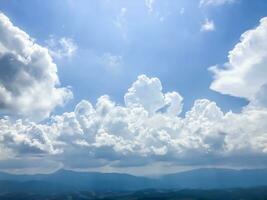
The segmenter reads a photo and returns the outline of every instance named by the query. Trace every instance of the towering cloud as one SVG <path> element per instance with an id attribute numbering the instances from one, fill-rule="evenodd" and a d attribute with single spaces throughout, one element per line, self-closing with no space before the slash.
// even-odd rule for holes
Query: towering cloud
<path id="1" fill-rule="evenodd" d="M 57 74 L 57 67 L 50 56 L 47 49 L 35 43 L 33 39 L 26 33 L 17 27 L 13 25 L 10 21 L 4 14 L 0 13 L 0 108 L 3 113 L 14 113 L 36 119 L 42 119 L 48 116 L 53 109 L 58 105 L 61 105 L 73 95 L 68 88 L 59 87 L 59 80 Z"/>
<path id="2" fill-rule="evenodd" d="M 160 80 L 157 78 L 151 78 L 151 79 L 144 75 L 140 75 L 137 80 L 133 83 L 132 87 L 127 90 L 129 91 L 125 94 L 124 98 L 126 106 L 131 107 L 136 107 L 140 106 L 142 107 L 150 113 L 154 113 L 165 106 L 169 107 L 167 108 L 168 112 L 173 114 L 175 115 L 180 113 L 182 109 L 182 98 L 179 93 L 174 92 L 170 93 L 165 93 L 167 94 L 162 93 L 162 86 Z"/>

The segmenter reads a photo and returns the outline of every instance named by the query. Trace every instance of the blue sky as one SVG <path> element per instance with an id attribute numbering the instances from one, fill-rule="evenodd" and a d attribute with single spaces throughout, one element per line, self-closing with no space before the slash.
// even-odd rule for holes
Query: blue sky
<path id="1" fill-rule="evenodd" d="M 138 75 L 143 74 L 159 77 L 167 91 L 179 91 L 184 97 L 185 110 L 189 109 L 196 98 L 208 98 L 217 102 L 224 111 L 230 110 L 239 111 L 246 101 L 228 96 L 222 95 L 209 89 L 209 85 L 212 79 L 211 75 L 207 70 L 208 66 L 224 63 L 227 59 L 227 54 L 238 41 L 241 34 L 246 30 L 257 25 L 259 19 L 267 14 L 266 1 L 240 1 L 220 6 L 210 6 L 200 7 L 198 0 L 188 1 L 155 1 L 151 13 L 143 1 L 55 1 L 47 1 L 0 1 L 0 8 L 13 22 L 35 38 L 38 43 L 43 44 L 52 35 L 57 38 L 65 37 L 72 38 L 79 48 L 72 58 L 57 60 L 59 75 L 62 85 L 68 85 L 72 86 L 75 97 L 67 106 L 70 110 L 80 99 L 88 99 L 94 102 L 100 95 L 108 94 L 115 100 L 122 103 L 124 93 Z M 99 64 L 96 59 L 107 53 L 121 57 L 121 62 L 113 69 L 109 69 L 103 64 Z M 213 20 L 216 27 L 214 31 L 208 32 L 200 31 L 201 25 L 206 18 Z M 119 19 L 122 7 L 126 9 L 125 15 Z M 116 21 L 121 19 L 122 29 L 115 25 Z M 185 11 L 181 15 L 181 10 Z"/>
<path id="2" fill-rule="evenodd" d="M 62 167 L 74 169 L 107 171 L 118 171 L 143 174 L 157 173 L 163 169 L 167 172 L 183 169 L 209 166 L 239 168 L 251 168 L 266 167 L 267 138 L 266 134 L 267 122 L 267 69 L 267 4 L 265 0 L 175 0 L 101 0 L 97 1 L 77 0 L 53 1 L 27 0 L 0 1 L 0 148 L 0 170 L 20 172 L 35 171 L 51 171 Z M 30 167 L 37 160 L 41 164 Z M 153 170 L 148 169 L 153 164 Z"/>

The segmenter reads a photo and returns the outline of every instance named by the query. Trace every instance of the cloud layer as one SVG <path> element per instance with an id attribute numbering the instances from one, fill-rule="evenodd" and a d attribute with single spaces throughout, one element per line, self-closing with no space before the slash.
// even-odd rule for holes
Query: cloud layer
<path id="1" fill-rule="evenodd" d="M 41 119 L 49 116 L 50 112 L 58 105 L 62 105 L 67 99 L 71 98 L 72 94 L 69 88 L 59 87 L 59 80 L 57 74 L 57 67 L 50 56 L 47 49 L 35 43 L 33 39 L 26 33 L 17 27 L 13 25 L 10 21 L 4 14 L 0 13 L 0 108 L 3 113 L 14 113 L 19 115 L 23 115 L 37 119 Z"/>
<path id="2" fill-rule="evenodd" d="M 267 151 L 267 111 L 266 107 L 257 108 L 246 106 L 240 114 L 229 112 L 223 113 L 216 103 L 205 99 L 196 100 L 192 108 L 183 117 L 179 117 L 182 107 L 182 97 L 176 92 L 163 93 L 160 79 L 140 75 L 124 95 L 125 105 L 118 105 L 107 96 L 100 97 L 94 107 L 89 101 L 83 100 L 76 105 L 75 111 L 52 117 L 45 125 L 21 120 L 13 121 L 7 117 L 0 121 L 0 133 L 1 155 L 2 159 L 10 159 L 16 157 L 44 157 L 49 160 L 57 162 L 68 168 L 84 168 L 109 165 L 116 167 L 142 166 L 156 162 L 169 162 L 174 164 L 195 166 L 202 165 L 208 165 L 263 166 L 267 165 L 266 155 Z"/>
<path id="3" fill-rule="evenodd" d="M 183 108 L 183 98 L 177 91 L 164 92 L 160 79 L 140 74 L 124 95 L 124 102 L 121 106 L 106 95 L 100 96 L 94 106 L 89 100 L 83 100 L 78 103 L 73 111 L 50 117 L 43 123 L 38 123 L 25 119 L 16 120 L 11 117 L 0 117 L 0 167 L 5 166 L 5 162 L 15 163 L 36 162 L 39 158 L 44 166 L 61 166 L 80 169 L 105 166 L 122 167 L 145 166 L 149 164 L 159 162 L 170 163 L 174 165 L 201 166 L 219 166 L 223 165 L 243 167 L 252 167 L 267 166 L 267 134 L 266 71 L 264 67 L 266 40 L 266 18 L 263 18 L 258 27 L 243 34 L 241 41 L 229 54 L 229 62 L 226 69 L 212 68 L 215 80 L 212 84 L 211 88 L 222 93 L 247 98 L 250 102 L 240 113 L 224 112 L 213 102 L 207 99 L 199 99 L 195 101 L 193 107 L 182 116 L 180 114 Z M 48 116 L 55 106 L 60 105 L 71 96 L 71 92 L 66 88 L 60 88 L 55 65 L 50 57 L 47 49 L 38 45 L 24 32 L 13 26 L 7 17 L 0 14 L 0 50 L 1 54 L 0 63 L 0 103 L 1 109 L 16 114 L 21 114 L 38 118 Z M 243 84 L 236 84 L 240 79 Z M 17 168 L 26 167 L 21 164 Z"/>

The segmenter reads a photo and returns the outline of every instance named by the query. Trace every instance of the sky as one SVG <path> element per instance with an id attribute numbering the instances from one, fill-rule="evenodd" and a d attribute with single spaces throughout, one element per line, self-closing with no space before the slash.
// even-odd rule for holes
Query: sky
<path id="1" fill-rule="evenodd" d="M 119 172 L 143 175 L 170 173 L 182 170 L 204 167 L 251 168 L 265 168 L 267 164 L 267 57 L 267 4 L 265 0 L 175 0 L 104 0 L 94 1 L 80 0 L 48 1 L 34 0 L 2 0 L 0 4 L 0 170 L 15 173 L 47 173 L 61 168 L 86 171 Z"/>

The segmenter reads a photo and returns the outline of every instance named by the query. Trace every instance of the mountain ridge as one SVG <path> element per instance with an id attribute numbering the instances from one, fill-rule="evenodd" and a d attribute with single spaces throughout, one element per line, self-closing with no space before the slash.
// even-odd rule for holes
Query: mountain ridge
<path id="1" fill-rule="evenodd" d="M 48 192 L 53 193 L 83 191 L 134 191 L 146 189 L 205 189 L 228 188 L 242 188 L 263 186 L 267 186 L 267 169 L 246 169 L 240 170 L 216 168 L 201 168 L 188 171 L 181 172 L 164 175 L 156 178 L 150 178 L 121 173 L 80 172 L 62 169 L 49 174 L 21 175 L 17 175 L 8 173 L 0 172 L 0 193 L 7 192 L 33 192 L 44 193 Z"/>

